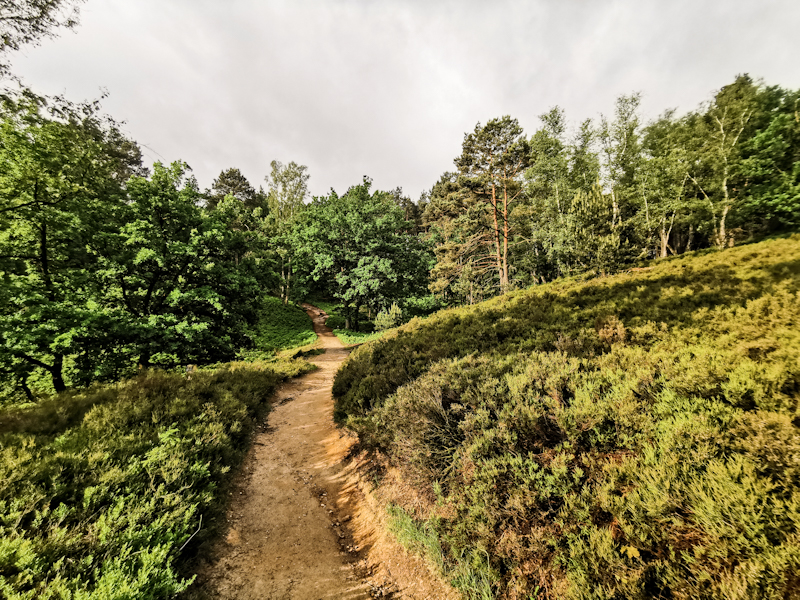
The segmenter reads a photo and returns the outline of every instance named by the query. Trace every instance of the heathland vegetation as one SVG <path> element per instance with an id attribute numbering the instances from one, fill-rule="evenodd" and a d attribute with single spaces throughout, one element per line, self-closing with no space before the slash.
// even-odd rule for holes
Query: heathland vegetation
<path id="1" fill-rule="evenodd" d="M 600 278 L 572 277 L 411 322 L 356 350 L 342 367 L 334 384 L 337 418 L 359 433 L 362 443 L 395 466 L 418 491 L 415 502 L 392 507 L 395 526 L 412 547 L 420 549 L 471 598 L 797 598 L 800 549 L 798 542 L 800 482 L 800 239 L 797 235 L 723 251 L 713 250 L 666 259 L 652 267 Z"/>
<path id="2" fill-rule="evenodd" d="M 0 596 L 11 598 L 174 597 L 192 580 L 187 561 L 224 503 L 228 475 L 237 465 L 278 381 L 308 370 L 306 363 L 281 358 L 281 351 L 310 344 L 316 337 L 299 303 L 311 299 L 346 344 L 360 344 L 337 376 L 335 417 L 355 432 L 376 463 L 399 469 L 418 501 L 399 496 L 389 508 L 393 530 L 459 586 L 469 598 L 799 598 L 800 568 L 800 329 L 800 138 L 800 93 L 740 75 L 686 115 L 668 111 L 646 123 L 639 113 L 639 94 L 621 95 L 610 116 L 571 124 L 558 106 L 541 115 L 541 126 L 528 136 L 512 116 L 493 118 L 466 133 L 453 167 L 415 202 L 396 189 L 378 191 L 367 176 L 344 192 L 309 198 L 306 166 L 274 161 L 258 190 L 237 168 L 224 168 L 208 189 L 202 189 L 184 161 L 144 166 L 140 148 L 96 102 L 73 103 L 9 85 L 0 94 Z M 10 73 L 5 52 L 75 24 L 70 1 L 22 2 L 19 18 L 1 20 L 0 77 Z"/>
<path id="3" fill-rule="evenodd" d="M 278 381 L 310 370 L 305 361 L 283 361 L 266 363 L 231 363 L 215 369 L 195 371 L 190 376 L 151 370 L 121 383 L 67 392 L 33 406 L 4 410 L 0 415 L 0 594 L 9 600 L 62 598 L 172 598 L 193 581 L 188 565 L 199 544 L 218 531 L 219 517 L 227 502 L 229 479 L 246 452 L 252 432 L 269 410 L 268 400 Z"/>

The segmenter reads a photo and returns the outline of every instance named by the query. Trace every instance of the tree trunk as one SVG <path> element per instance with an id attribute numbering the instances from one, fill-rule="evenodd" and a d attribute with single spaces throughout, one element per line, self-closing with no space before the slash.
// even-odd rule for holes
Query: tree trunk
<path id="1" fill-rule="evenodd" d="M 503 217 L 504 225 L 503 230 L 504 234 L 503 247 L 503 267 L 501 277 L 501 291 L 504 292 L 508 291 L 509 282 L 508 249 L 509 232 L 508 203 L 508 192 L 507 185 L 504 183 L 504 196 Z"/>
<path id="2" fill-rule="evenodd" d="M 668 256 L 669 239 L 674 222 L 675 214 L 673 212 L 669 229 L 666 229 L 666 217 L 662 216 L 660 231 L 659 230 L 660 238 L 660 258 L 664 258 Z"/>
<path id="3" fill-rule="evenodd" d="M 285 305 L 286 303 L 285 299 L 287 294 L 286 291 L 286 268 L 285 261 L 283 256 L 281 256 L 280 287 L 280 293 L 281 299 Z"/>
<path id="4" fill-rule="evenodd" d="M 19 375 L 19 383 L 26 397 L 29 402 L 34 402 L 35 398 L 31 390 L 27 384 L 26 377 L 25 375 Z"/>
<path id="5" fill-rule="evenodd" d="M 725 248 L 728 244 L 726 226 L 726 218 L 729 211 L 731 207 L 729 204 L 726 204 L 723 209 L 722 213 L 720 217 L 718 235 L 717 239 L 716 244 L 719 248 Z"/>
<path id="6" fill-rule="evenodd" d="M 289 300 L 291 287 L 292 271 L 292 261 L 290 257 L 287 267 L 286 276 L 285 292 L 284 299 L 284 305 L 287 305 Z"/>
<path id="7" fill-rule="evenodd" d="M 54 356 L 53 366 L 51 372 L 52 380 L 55 391 L 58 393 L 65 391 L 67 388 L 64 381 L 62 372 L 63 368 L 63 355 L 58 354 Z"/>
<path id="8" fill-rule="evenodd" d="M 493 182 L 492 189 L 491 203 L 493 211 L 494 236 L 495 238 L 495 250 L 497 267 L 501 288 L 502 289 L 504 281 L 503 274 L 503 268 L 500 243 L 500 230 L 498 220 L 498 210 L 495 184 Z"/>
<path id="9" fill-rule="evenodd" d="M 359 332 L 360 305 L 361 306 L 360 302 L 357 302 L 355 306 L 355 311 L 353 319 L 353 331 Z"/>

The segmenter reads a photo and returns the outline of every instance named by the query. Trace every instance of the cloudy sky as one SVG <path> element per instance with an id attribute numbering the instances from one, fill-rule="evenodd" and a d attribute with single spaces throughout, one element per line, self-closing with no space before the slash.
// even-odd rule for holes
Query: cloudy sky
<path id="1" fill-rule="evenodd" d="M 110 93 L 103 106 L 144 148 L 147 161 L 187 161 L 204 188 L 224 169 L 238 166 L 257 188 L 269 172 L 270 160 L 293 161 L 309 166 L 311 192 L 343 191 L 368 174 L 382 190 L 401 186 L 414 200 L 451 167 L 466 132 L 494 117 L 510 114 L 531 134 L 539 125 L 538 116 L 555 105 L 562 106 L 572 122 L 613 112 L 614 98 L 623 93 L 642 91 L 644 117 L 651 117 L 671 107 L 690 111 L 741 72 L 787 88 L 800 88 L 800 3 L 796 0 L 284 0 L 86 0 L 78 29 L 13 55 L 11 69 L 39 94 L 64 94 L 75 101 L 99 97 L 102 88 Z"/>

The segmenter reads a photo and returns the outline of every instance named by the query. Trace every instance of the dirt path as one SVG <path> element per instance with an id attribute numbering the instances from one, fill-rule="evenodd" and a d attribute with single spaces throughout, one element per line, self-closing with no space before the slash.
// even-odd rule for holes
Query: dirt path
<path id="1" fill-rule="evenodd" d="M 279 387 L 266 425 L 257 435 L 229 507 L 227 536 L 211 550 L 208 563 L 200 571 L 197 584 L 203 594 L 213 598 L 318 600 L 339 599 L 355 600 L 382 597 L 425 599 L 451 597 L 448 590 L 438 591 L 421 562 L 407 555 L 376 527 L 375 502 L 369 503 L 355 464 L 344 459 L 355 440 L 332 423 L 333 400 L 331 390 L 334 374 L 349 352 L 325 325 L 319 309 L 305 304 L 325 352 L 310 360 L 320 369 Z"/>

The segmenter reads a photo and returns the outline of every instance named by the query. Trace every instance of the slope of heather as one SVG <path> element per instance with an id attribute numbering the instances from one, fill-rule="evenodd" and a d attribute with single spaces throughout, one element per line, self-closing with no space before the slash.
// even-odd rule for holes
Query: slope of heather
<path id="1" fill-rule="evenodd" d="M 356 350 L 336 375 L 336 417 L 358 431 L 365 446 L 380 451 L 416 488 L 415 502 L 399 501 L 390 509 L 399 529 L 470 597 L 529 598 L 800 598 L 800 326 L 800 235 L 724 250 L 665 259 L 647 269 L 592 280 L 564 280 L 412 322 Z"/>

